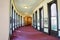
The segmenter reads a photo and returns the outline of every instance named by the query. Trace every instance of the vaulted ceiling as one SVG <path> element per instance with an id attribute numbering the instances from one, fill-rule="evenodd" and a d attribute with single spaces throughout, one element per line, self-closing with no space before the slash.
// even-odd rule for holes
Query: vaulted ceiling
<path id="1" fill-rule="evenodd" d="M 22 13 L 26 14 L 27 13 L 28 14 L 32 14 L 33 10 L 40 4 L 42 0 L 13 0 L 14 2 L 14 4 L 17 10 Z"/>

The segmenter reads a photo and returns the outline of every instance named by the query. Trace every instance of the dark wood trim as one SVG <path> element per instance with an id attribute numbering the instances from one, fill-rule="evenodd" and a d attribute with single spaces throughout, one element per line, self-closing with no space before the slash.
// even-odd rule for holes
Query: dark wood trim
<path id="1" fill-rule="evenodd" d="M 39 9 L 39 18 L 40 28 L 40 32 L 41 30 L 41 12 L 40 12 L 42 7 L 40 8 Z"/>
<path id="2" fill-rule="evenodd" d="M 12 6 L 12 34 L 13 32 L 13 4 Z"/>
<path id="3" fill-rule="evenodd" d="M 60 31 L 60 29 L 57 30 Z"/>
<path id="4" fill-rule="evenodd" d="M 37 11 L 35 11 L 35 15 L 36 25 L 36 30 L 37 28 Z"/>
<path id="5" fill-rule="evenodd" d="M 22 25 L 22 15 L 21 17 L 21 27 Z"/>
<path id="6" fill-rule="evenodd" d="M 16 29 L 17 27 L 17 12 L 16 14 Z"/>
<path id="7" fill-rule="evenodd" d="M 34 25 L 34 13 L 33 15 L 33 27 Z"/>
<path id="8" fill-rule="evenodd" d="M 50 6 L 48 2 L 47 6 L 48 4 L 48 23 L 49 21 L 48 27 L 49 31 L 48 29 L 49 33 L 50 36 L 51 24 L 50 22 L 51 22 L 50 18 L 51 14 L 50 15 L 51 11 L 50 13 Z"/>
<path id="9" fill-rule="evenodd" d="M 15 9 L 14 11 L 14 31 L 15 29 Z"/>
<path id="10" fill-rule="evenodd" d="M 40 8 L 39 9 L 40 20 L 40 31 L 42 31 L 43 33 L 44 29 L 44 11 L 43 7 L 42 7 Z M 42 19 L 41 10 L 43 9 L 43 28 L 41 28 L 41 17 Z"/>

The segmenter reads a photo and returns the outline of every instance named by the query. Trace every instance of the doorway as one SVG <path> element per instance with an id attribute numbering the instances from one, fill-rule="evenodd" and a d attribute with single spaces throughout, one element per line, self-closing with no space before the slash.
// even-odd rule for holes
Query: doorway
<path id="1" fill-rule="evenodd" d="M 28 16 L 25 16 L 24 18 L 24 22 L 25 26 L 30 25 L 32 25 L 32 17 Z"/>
<path id="2" fill-rule="evenodd" d="M 40 31 L 42 31 L 43 33 L 44 29 L 44 25 L 43 20 L 44 22 L 44 15 L 43 8 L 42 6 L 39 10 L 40 20 Z"/>
<path id="3" fill-rule="evenodd" d="M 57 2 L 58 1 L 54 0 L 49 3 L 48 4 L 48 10 L 49 22 L 49 35 L 56 36 L 58 35 L 58 19 L 57 6 Z"/>

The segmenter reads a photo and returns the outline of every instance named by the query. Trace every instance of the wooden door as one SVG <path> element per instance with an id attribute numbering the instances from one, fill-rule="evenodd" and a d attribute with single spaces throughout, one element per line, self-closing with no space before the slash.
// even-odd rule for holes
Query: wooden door
<path id="1" fill-rule="evenodd" d="M 24 19 L 24 24 L 27 25 L 31 25 L 32 23 L 32 17 L 28 16 L 25 16 Z"/>

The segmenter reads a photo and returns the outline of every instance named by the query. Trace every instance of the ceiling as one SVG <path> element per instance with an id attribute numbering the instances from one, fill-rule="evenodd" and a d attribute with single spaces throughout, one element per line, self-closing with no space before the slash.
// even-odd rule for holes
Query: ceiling
<path id="1" fill-rule="evenodd" d="M 13 0 L 15 6 L 17 10 L 21 13 L 28 14 L 32 14 L 33 10 L 39 5 L 42 0 Z"/>

